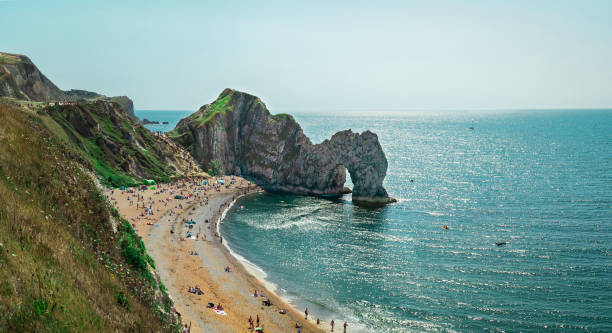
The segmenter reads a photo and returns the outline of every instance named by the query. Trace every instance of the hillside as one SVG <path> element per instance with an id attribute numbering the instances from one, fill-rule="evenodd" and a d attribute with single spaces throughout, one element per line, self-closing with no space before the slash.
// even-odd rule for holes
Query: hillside
<path id="1" fill-rule="evenodd" d="M 63 91 L 59 88 L 41 72 L 38 68 L 27 56 L 0 52 L 0 97 L 7 97 L 35 102 L 74 101 L 81 103 L 93 102 L 102 100 L 117 103 L 123 108 L 130 118 L 135 119 L 133 101 L 126 96 L 121 96 L 109 97 L 93 92 L 78 89 L 74 89 L 67 91 Z"/>
<path id="2" fill-rule="evenodd" d="M 21 55 L 17 55 L 0 52 L 0 96 L 11 97 L 19 99 L 34 101 L 61 100 L 66 98 L 65 93 L 61 90 L 43 74 L 37 68 L 28 57 Z"/>
<path id="3" fill-rule="evenodd" d="M 165 136 L 153 134 L 141 125 L 129 118 L 118 104 L 100 100 L 91 103 L 72 105 L 57 105 L 48 107 L 39 113 L 46 126 L 81 152 L 90 163 L 104 185 L 115 187 L 124 186 L 132 186 L 141 184 L 143 179 L 152 179 L 158 181 L 167 182 L 174 178 L 201 174 L 200 168 L 187 152 Z"/>
<path id="4" fill-rule="evenodd" d="M 125 111 L 129 117 L 133 120 L 137 119 L 134 112 L 134 106 L 133 102 L 130 98 L 126 96 L 122 96 L 108 97 L 97 93 L 84 90 L 74 89 L 65 92 L 68 100 L 71 100 L 81 104 L 90 102 L 99 101 L 107 101 L 116 103 L 120 105 Z"/>
<path id="5" fill-rule="evenodd" d="M 90 162 L 78 146 L 50 131 L 45 123 L 52 121 L 50 116 L 41 117 L 29 110 L 0 104 L 0 202 L 0 274 L 0 332 L 13 332 L 54 331 L 61 332 L 112 332 L 119 331 L 148 332 L 177 331 L 176 320 L 171 314 L 171 302 L 155 274 L 153 262 L 146 253 L 142 242 L 127 222 L 118 218 L 94 184 Z"/>
<path id="6" fill-rule="evenodd" d="M 142 241 L 127 222 L 108 204 L 98 188 L 100 184 L 110 187 L 141 185 L 144 179 L 164 181 L 203 173 L 190 154 L 164 135 L 157 135 L 144 128 L 129 112 L 134 106 L 128 97 L 109 97 L 82 90 L 62 91 L 43 75 L 27 57 L 0 53 L 0 202 L 0 284 L 0 332 L 60 331 L 75 332 L 114 332 L 118 331 L 151 332 L 175 331 L 179 322 L 171 310 L 172 303 L 155 272 L 155 264 L 147 254 Z"/>
<path id="7" fill-rule="evenodd" d="M 126 96 L 109 97 L 90 91 L 73 89 L 69 91 L 62 91 L 41 73 L 28 57 L 0 52 L 0 104 L 12 105 L 17 108 L 24 107 L 36 112 L 45 126 L 60 139 L 80 153 L 85 163 L 91 166 L 104 185 L 114 187 L 140 185 L 144 179 L 152 179 L 158 181 L 169 181 L 174 178 L 202 174 L 201 169 L 187 152 L 164 135 L 157 135 L 149 131 L 138 122 L 133 112 L 133 102 Z"/>

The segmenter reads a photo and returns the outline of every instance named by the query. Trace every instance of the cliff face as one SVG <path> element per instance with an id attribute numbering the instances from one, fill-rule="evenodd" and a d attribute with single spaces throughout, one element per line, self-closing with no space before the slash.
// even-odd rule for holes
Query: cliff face
<path id="1" fill-rule="evenodd" d="M 36 101 L 61 100 L 65 98 L 65 93 L 43 75 L 27 56 L 4 53 L 0 53 L 0 96 L 13 97 L 13 98 Z"/>
<path id="2" fill-rule="evenodd" d="M 134 112 L 134 106 L 133 102 L 129 97 L 125 96 L 116 96 L 114 97 L 110 97 L 110 101 L 119 104 L 125 111 L 129 117 L 133 119 L 137 119 Z"/>
<path id="3" fill-rule="evenodd" d="M 39 102 L 62 101 L 76 101 L 80 103 L 92 102 L 102 100 L 117 103 L 123 108 L 130 118 L 137 119 L 134 113 L 134 108 L 132 100 L 126 96 L 121 96 L 109 97 L 93 92 L 73 89 L 68 91 L 63 91 L 45 76 L 27 56 L 0 52 L 0 97 L 9 97 L 24 100 Z"/>
<path id="4" fill-rule="evenodd" d="M 387 160 L 375 134 L 368 131 L 360 134 L 354 133 L 349 130 L 336 133 L 331 139 L 315 145 L 306 137 L 298 123 L 288 114 L 271 115 L 259 98 L 242 92 L 225 89 L 214 103 L 204 106 L 195 113 L 179 122 L 169 136 L 188 149 L 204 169 L 214 173 L 238 174 L 253 177 L 259 185 L 267 190 L 307 195 L 341 195 L 348 170 L 354 183 L 353 194 L 353 202 L 362 205 L 380 205 L 392 202 L 382 185 L 387 169 Z"/>

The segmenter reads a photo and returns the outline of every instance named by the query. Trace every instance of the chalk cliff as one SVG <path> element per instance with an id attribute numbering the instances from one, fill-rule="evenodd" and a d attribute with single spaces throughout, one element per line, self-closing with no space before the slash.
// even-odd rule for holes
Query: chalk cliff
<path id="1" fill-rule="evenodd" d="M 353 193 L 353 201 L 357 204 L 367 206 L 377 206 L 393 202 L 382 185 L 387 169 L 387 160 L 375 134 L 368 131 L 358 134 L 349 130 L 338 132 L 330 139 L 315 145 L 308 139 L 292 116 L 285 114 L 271 115 L 262 101 L 257 97 L 227 88 L 213 103 L 205 105 L 193 114 L 179 122 L 169 136 L 188 149 L 204 169 L 212 173 L 236 174 L 251 177 L 266 190 L 306 195 L 334 196 L 343 194 L 347 168 L 354 184 Z"/>

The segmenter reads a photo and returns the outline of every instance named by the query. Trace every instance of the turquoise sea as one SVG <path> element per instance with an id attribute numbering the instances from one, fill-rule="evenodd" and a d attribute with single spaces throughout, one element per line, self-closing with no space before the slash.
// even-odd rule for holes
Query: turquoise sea
<path id="1" fill-rule="evenodd" d="M 398 203 L 374 211 L 353 206 L 349 195 L 337 200 L 286 195 L 258 194 L 241 198 L 221 225 L 221 231 L 233 251 L 248 260 L 279 293 L 301 310 L 307 306 L 311 314 L 324 320 L 349 321 L 349 332 L 474 331 L 578 331 L 611 332 L 612 325 L 612 110 L 536 110 L 520 111 L 325 113 L 293 113 L 312 142 L 320 142 L 337 131 L 348 128 L 358 131 L 369 129 L 377 134 L 389 161 L 385 187 Z M 499 241 L 507 242 L 505 246 L 496 246 Z"/>
<path id="2" fill-rule="evenodd" d="M 190 115 L 196 111 L 173 111 L 151 110 L 135 110 L 135 115 L 141 120 L 146 118 L 151 121 L 159 121 L 161 124 L 150 124 L 144 125 L 146 128 L 154 132 L 159 131 L 166 132 L 171 130 L 177 125 L 178 121 Z M 168 120 L 168 124 L 163 124 L 161 123 Z"/>

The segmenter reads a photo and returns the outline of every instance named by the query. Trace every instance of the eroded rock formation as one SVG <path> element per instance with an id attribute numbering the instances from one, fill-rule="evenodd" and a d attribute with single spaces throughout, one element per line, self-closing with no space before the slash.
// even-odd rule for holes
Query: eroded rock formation
<path id="1" fill-rule="evenodd" d="M 375 134 L 369 131 L 359 134 L 349 130 L 336 133 L 331 139 L 315 145 L 305 136 L 301 128 L 292 116 L 285 114 L 271 115 L 261 100 L 254 96 L 226 88 L 215 102 L 203 106 L 195 113 L 180 121 L 177 126 L 169 135 L 189 150 L 204 170 L 214 173 L 236 174 L 251 177 L 266 190 L 308 195 L 335 196 L 345 192 L 344 186 L 347 168 L 354 184 L 353 193 L 353 202 L 362 205 L 381 205 L 394 201 L 388 195 L 382 185 L 387 169 L 387 160 Z"/>

